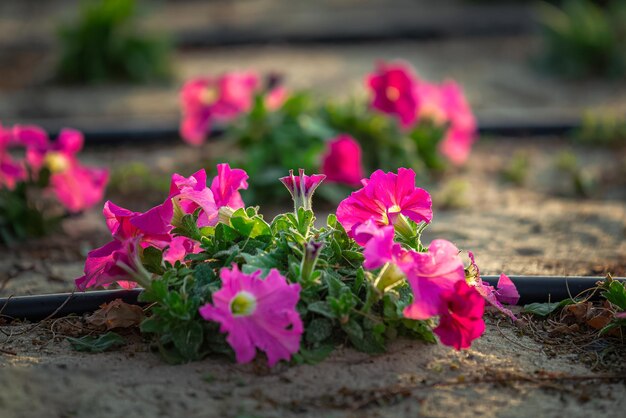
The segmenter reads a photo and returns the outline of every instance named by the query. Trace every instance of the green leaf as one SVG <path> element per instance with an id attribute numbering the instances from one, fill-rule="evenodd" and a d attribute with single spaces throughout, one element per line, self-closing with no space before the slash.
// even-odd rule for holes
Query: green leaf
<path id="1" fill-rule="evenodd" d="M 307 342 L 312 343 L 310 344 L 320 343 L 327 339 L 332 333 L 332 323 L 328 319 L 320 318 L 316 318 L 307 324 L 305 337 Z"/>
<path id="2" fill-rule="evenodd" d="M 150 272 L 155 274 L 162 275 L 164 271 L 162 263 L 163 263 L 163 255 L 162 251 L 154 247 L 150 246 L 143 249 L 142 261 L 145 268 Z"/>
<path id="3" fill-rule="evenodd" d="M 185 324 L 181 324 L 171 330 L 171 338 L 177 350 L 186 361 L 191 361 L 199 359 L 201 357 L 199 352 L 203 339 L 203 331 L 201 323 L 194 321 L 190 321 Z"/>
<path id="4" fill-rule="evenodd" d="M 568 305 L 576 303 L 576 301 L 572 299 L 566 299 L 560 302 L 546 303 L 533 303 L 525 305 L 522 312 L 526 313 L 530 313 L 539 316 L 545 317 L 556 311 L 556 310 Z"/>
<path id="5" fill-rule="evenodd" d="M 240 234 L 245 237 L 254 238 L 261 236 L 271 236 L 272 232 L 270 227 L 260 216 L 256 215 L 252 217 L 249 217 L 245 210 L 242 208 L 234 212 L 234 213 L 230 219 L 231 226 Z"/>
<path id="6" fill-rule="evenodd" d="M 319 302 L 314 302 L 308 305 L 307 308 L 310 311 L 331 319 L 337 318 L 335 313 L 330 307 L 327 302 L 323 301 L 317 301 Z"/>
<path id="7" fill-rule="evenodd" d="M 622 310 L 626 310 L 626 290 L 624 286 L 620 281 L 616 280 L 611 280 L 608 284 L 608 288 L 606 291 L 602 292 L 602 296 L 606 298 L 610 302 L 618 307 Z"/>
<path id="8" fill-rule="evenodd" d="M 116 333 L 112 332 L 108 332 L 99 336 L 93 336 L 89 335 L 78 338 L 68 337 L 67 339 L 74 350 L 84 352 L 90 352 L 94 353 L 103 352 L 115 346 L 125 345 L 125 341 L 123 337 Z"/>
<path id="9" fill-rule="evenodd" d="M 325 344 L 313 349 L 309 349 L 301 348 L 299 352 L 294 358 L 298 357 L 299 362 L 308 364 L 313 365 L 317 364 L 327 358 L 334 350 L 334 346 L 330 344 Z"/>

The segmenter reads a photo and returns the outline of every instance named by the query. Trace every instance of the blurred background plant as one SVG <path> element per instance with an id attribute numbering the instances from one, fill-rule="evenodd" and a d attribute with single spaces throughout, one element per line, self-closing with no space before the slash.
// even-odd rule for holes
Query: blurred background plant
<path id="1" fill-rule="evenodd" d="M 545 2 L 540 3 L 538 17 L 542 32 L 543 54 L 540 61 L 543 67 L 550 72 L 568 77 L 577 78 L 592 76 L 623 77 L 626 71 L 626 2 L 619 0 L 600 1 L 584 0 L 566 0 L 559 6 Z"/>
<path id="2" fill-rule="evenodd" d="M 168 39 L 162 36 L 140 33 L 137 28 L 138 24 L 137 4 L 135 0 L 83 0 L 77 21 L 62 26 L 58 33 L 60 44 L 60 56 L 57 68 L 57 76 L 60 81 L 69 83 L 84 84 L 108 82 L 124 82 L 143 83 L 169 80 L 171 74 L 170 57 L 171 45 Z"/>
<path id="3" fill-rule="evenodd" d="M 626 113 L 622 112 L 608 111 L 587 111 L 583 117 L 581 126 L 575 134 L 575 138 L 578 142 L 589 145 L 603 145 L 613 147 L 622 147 L 626 146 Z"/>

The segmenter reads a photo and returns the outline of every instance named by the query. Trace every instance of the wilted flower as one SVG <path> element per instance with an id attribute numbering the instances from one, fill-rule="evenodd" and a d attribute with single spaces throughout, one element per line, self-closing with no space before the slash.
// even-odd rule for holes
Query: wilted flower
<path id="1" fill-rule="evenodd" d="M 465 275 L 462 261 L 459 256 L 459 251 L 451 242 L 439 239 L 431 242 L 426 253 L 410 252 L 413 259 L 413 263 L 410 269 L 407 269 L 407 278 L 414 295 L 413 302 L 404 309 L 404 316 L 412 319 L 423 320 L 438 315 L 443 291 L 450 291 L 458 281 L 464 281 Z"/>
<path id="2" fill-rule="evenodd" d="M 470 251 L 468 254 L 471 262 L 469 267 L 466 270 L 466 281 L 470 286 L 474 287 L 479 294 L 488 302 L 497 309 L 515 322 L 517 319 L 513 312 L 502 305 L 504 303 L 514 305 L 518 302 L 520 296 L 513 282 L 505 274 L 501 274 L 500 278 L 497 284 L 497 290 L 492 286 L 482 280 L 479 269 L 475 261 L 474 254 Z"/>
<path id="3" fill-rule="evenodd" d="M 453 288 L 444 290 L 441 294 L 439 301 L 439 325 L 434 329 L 434 333 L 439 336 L 440 341 L 444 344 L 453 347 L 458 350 L 471 347 L 471 342 L 482 335 L 485 329 L 485 324 L 483 319 L 484 307 L 484 300 L 476 291 L 462 280 L 454 283 Z"/>
<path id="4" fill-rule="evenodd" d="M 298 208 L 302 207 L 306 210 L 312 210 L 312 196 L 317 188 L 326 177 L 325 175 L 315 174 L 310 176 L 306 175 L 304 169 L 299 169 L 299 175 L 295 176 L 292 169 L 289 172 L 289 176 L 283 177 L 279 179 L 288 189 L 293 199 L 296 212 L 297 213 Z"/>
<path id="5" fill-rule="evenodd" d="M 352 186 L 358 186 L 363 176 L 363 170 L 361 158 L 362 153 L 360 145 L 355 139 L 348 135 L 343 134 L 327 142 L 327 149 L 323 159 L 322 171 L 326 176 L 328 181 L 346 184 Z"/>
<path id="6" fill-rule="evenodd" d="M 269 366 L 273 366 L 280 360 L 289 360 L 299 349 L 303 326 L 301 319 L 296 309 L 299 298 L 300 284 L 288 284 L 287 280 L 276 270 L 272 269 L 264 280 L 260 277 L 261 271 L 246 275 L 234 264 L 232 269 L 221 269 L 220 276 L 222 283 L 221 289 L 212 295 L 213 302 L 202 306 L 199 311 L 201 316 L 206 320 L 221 323 L 220 331 L 228 334 L 227 341 L 235 352 L 238 363 L 248 363 L 256 356 L 256 347 L 267 354 Z"/>
<path id="7" fill-rule="evenodd" d="M 415 186 L 415 172 L 411 169 L 399 168 L 397 175 L 391 172 L 386 173 L 381 170 L 375 171 L 368 180 L 363 180 L 364 187 L 354 192 L 340 203 L 337 212 L 337 218 L 349 235 L 363 246 L 364 242 L 359 240 L 355 231 L 358 226 L 370 219 L 378 226 L 394 225 L 402 215 L 416 222 L 425 222 L 429 223 L 432 219 L 432 202 L 429 193 L 424 190 Z"/>
<path id="8" fill-rule="evenodd" d="M 366 81 L 368 86 L 372 91 L 373 95 L 372 107 L 384 113 L 396 116 L 403 127 L 409 127 L 416 121 L 420 104 L 415 89 L 417 84 L 417 80 L 411 69 L 408 65 L 401 63 L 389 63 L 380 62 L 376 71 L 368 76 Z"/>

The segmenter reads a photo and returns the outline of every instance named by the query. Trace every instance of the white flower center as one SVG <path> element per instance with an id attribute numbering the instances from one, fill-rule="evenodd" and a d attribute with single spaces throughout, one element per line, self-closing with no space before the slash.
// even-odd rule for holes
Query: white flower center
<path id="1" fill-rule="evenodd" d="M 252 314 L 256 309 L 257 302 L 255 297 L 250 293 L 246 291 L 239 291 L 235 296 L 230 303 L 230 310 L 234 316 L 248 316 Z"/>

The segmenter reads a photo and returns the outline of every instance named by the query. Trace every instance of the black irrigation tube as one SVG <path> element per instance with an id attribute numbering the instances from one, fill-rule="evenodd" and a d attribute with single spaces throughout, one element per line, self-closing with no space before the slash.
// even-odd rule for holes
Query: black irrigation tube
<path id="1" fill-rule="evenodd" d="M 1 317 L 8 320 L 17 319 L 36 321 L 51 317 L 60 317 L 75 314 L 79 315 L 95 311 L 102 304 L 119 298 L 129 304 L 141 304 L 136 300 L 142 289 L 133 290 L 111 290 L 41 295 L 22 296 L 6 298 L 0 298 L 0 307 Z M 510 276 L 511 280 L 515 283 L 521 296 L 519 303 L 521 305 L 534 302 L 560 301 L 595 287 L 596 283 L 603 280 L 603 277 L 529 276 Z M 500 276 L 484 276 L 484 280 L 495 286 Z M 626 281 L 626 278 L 620 278 L 616 280 Z"/>
<path id="2" fill-rule="evenodd" d="M 174 125 L 167 125 L 157 126 L 146 123 L 145 125 L 132 128 L 113 128 L 101 129 L 87 128 L 82 130 L 85 137 L 86 144 L 90 146 L 109 146 L 142 145 L 164 143 L 175 143 L 180 140 L 178 126 Z M 557 137 L 566 135 L 580 128 L 580 121 L 558 121 L 554 123 L 521 122 L 509 123 L 481 123 L 478 130 L 480 136 L 525 137 Z M 224 132 L 223 128 L 218 127 L 211 132 L 210 137 L 218 140 Z M 57 136 L 58 132 L 53 132 L 53 136 Z"/>

